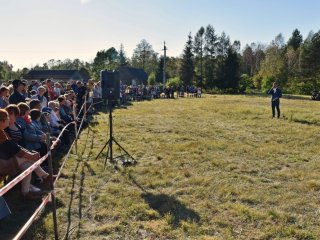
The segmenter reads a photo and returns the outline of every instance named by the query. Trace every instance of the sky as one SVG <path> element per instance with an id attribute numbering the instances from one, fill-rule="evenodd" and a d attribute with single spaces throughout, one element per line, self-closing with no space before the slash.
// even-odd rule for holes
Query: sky
<path id="1" fill-rule="evenodd" d="M 37 64 L 41 65 L 51 59 L 61 60 L 78 58 L 84 61 L 92 61 L 98 51 L 112 47 L 119 49 L 122 43 L 127 57 L 131 57 L 133 51 L 139 42 L 143 39 L 150 43 L 155 51 L 162 54 L 163 42 L 166 41 L 168 56 L 179 56 L 182 52 L 189 32 L 194 36 L 201 26 L 205 27 L 210 23 L 214 28 L 219 36 L 223 31 L 230 37 L 231 41 L 239 40 L 242 47 L 253 42 L 266 44 L 271 42 L 281 32 L 285 38 L 285 42 L 289 39 L 294 29 L 298 28 L 305 39 L 311 30 L 315 32 L 320 31 L 320 0 L 315 0 L 0 0 L 0 61 L 7 61 L 14 66 L 14 70 L 25 67 L 30 68 Z"/>

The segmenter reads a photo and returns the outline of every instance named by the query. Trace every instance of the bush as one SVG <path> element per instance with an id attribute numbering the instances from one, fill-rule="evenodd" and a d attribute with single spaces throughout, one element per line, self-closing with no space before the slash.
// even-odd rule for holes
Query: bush
<path id="1" fill-rule="evenodd" d="M 246 74 L 242 74 L 240 78 L 239 87 L 239 91 L 240 93 L 244 93 L 246 92 L 254 87 L 253 83 L 253 79 L 248 75 Z"/>
<path id="2" fill-rule="evenodd" d="M 260 89 L 261 89 L 262 77 L 258 74 L 254 76 L 253 77 L 253 83 L 255 88 Z"/>
<path id="3" fill-rule="evenodd" d="M 153 72 L 149 75 L 148 80 L 148 85 L 154 85 L 155 83 L 155 81 L 156 77 L 154 72 Z"/>
<path id="4" fill-rule="evenodd" d="M 306 82 L 299 82 L 294 79 L 290 79 L 289 81 L 290 83 L 287 89 L 286 88 L 287 92 L 295 94 L 310 95 L 311 95 L 314 89 L 318 90 L 320 89 L 318 85 L 318 87 L 315 87 L 313 83 L 309 82 L 305 83 Z"/>
<path id="5" fill-rule="evenodd" d="M 262 80 L 261 88 L 262 92 L 266 92 L 272 87 L 272 83 L 277 81 L 276 77 L 275 76 L 271 76 L 269 77 L 264 77 Z"/>
<path id="6" fill-rule="evenodd" d="M 174 87 L 172 88 L 177 89 L 181 84 L 182 86 L 182 82 L 180 78 L 178 77 L 174 77 L 176 78 L 172 78 L 168 79 L 167 84 L 166 82 L 166 86 L 170 87 Z"/>

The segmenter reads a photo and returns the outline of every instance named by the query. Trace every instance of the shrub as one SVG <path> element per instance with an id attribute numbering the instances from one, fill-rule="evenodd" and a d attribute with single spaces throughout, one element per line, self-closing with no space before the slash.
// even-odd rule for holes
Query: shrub
<path id="1" fill-rule="evenodd" d="M 166 82 L 166 86 L 170 87 L 174 87 L 172 88 L 177 89 L 182 83 L 181 79 L 178 77 L 174 77 L 176 78 L 172 78 L 168 79 L 167 84 Z"/>
<path id="2" fill-rule="evenodd" d="M 242 74 L 240 78 L 239 87 L 239 91 L 240 93 L 244 93 L 246 92 L 254 87 L 253 83 L 253 79 L 248 75 L 246 74 Z"/>
<path id="3" fill-rule="evenodd" d="M 154 85 L 155 83 L 155 81 L 156 77 L 154 72 L 153 72 L 149 75 L 148 80 L 148 85 Z"/>

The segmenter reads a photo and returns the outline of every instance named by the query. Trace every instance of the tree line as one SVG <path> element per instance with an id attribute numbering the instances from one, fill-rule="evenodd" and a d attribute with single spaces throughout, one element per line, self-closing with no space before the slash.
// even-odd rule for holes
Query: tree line
<path id="1" fill-rule="evenodd" d="M 217 34 L 213 26 L 209 24 L 205 27 L 201 26 L 194 36 L 190 33 L 187 37 L 181 57 L 166 57 L 166 73 L 167 84 L 175 86 L 179 85 L 200 87 L 209 92 L 219 92 L 242 93 L 253 91 L 266 91 L 274 80 L 278 82 L 286 93 L 309 94 L 314 90 L 318 90 L 320 86 L 320 31 L 315 33 L 311 31 L 304 40 L 299 30 L 295 29 L 287 42 L 280 33 L 268 44 L 254 43 L 248 44 L 241 50 L 240 41 L 230 41 L 230 37 L 224 32 Z M 118 50 L 114 47 L 98 51 L 92 62 L 86 62 L 79 59 L 72 59 L 58 60 L 52 59 L 41 65 L 36 65 L 30 69 L 26 68 L 13 71 L 13 66 L 5 61 L 0 61 L 0 79 L 10 80 L 21 77 L 30 70 L 57 70 L 68 69 L 84 71 L 95 79 L 99 79 L 100 70 L 115 69 L 121 66 L 127 66 L 145 69 L 149 77 L 147 82 L 152 85 L 157 83 L 162 85 L 164 62 L 163 56 L 155 51 L 150 43 L 143 39 L 136 46 L 131 57 L 127 56 L 122 43 Z"/>

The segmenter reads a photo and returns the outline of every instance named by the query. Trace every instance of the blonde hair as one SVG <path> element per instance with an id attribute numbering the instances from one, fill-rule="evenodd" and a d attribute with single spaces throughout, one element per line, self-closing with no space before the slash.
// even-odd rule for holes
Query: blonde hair
<path id="1" fill-rule="evenodd" d="M 0 121 L 5 121 L 9 116 L 8 112 L 4 109 L 0 109 Z"/>

